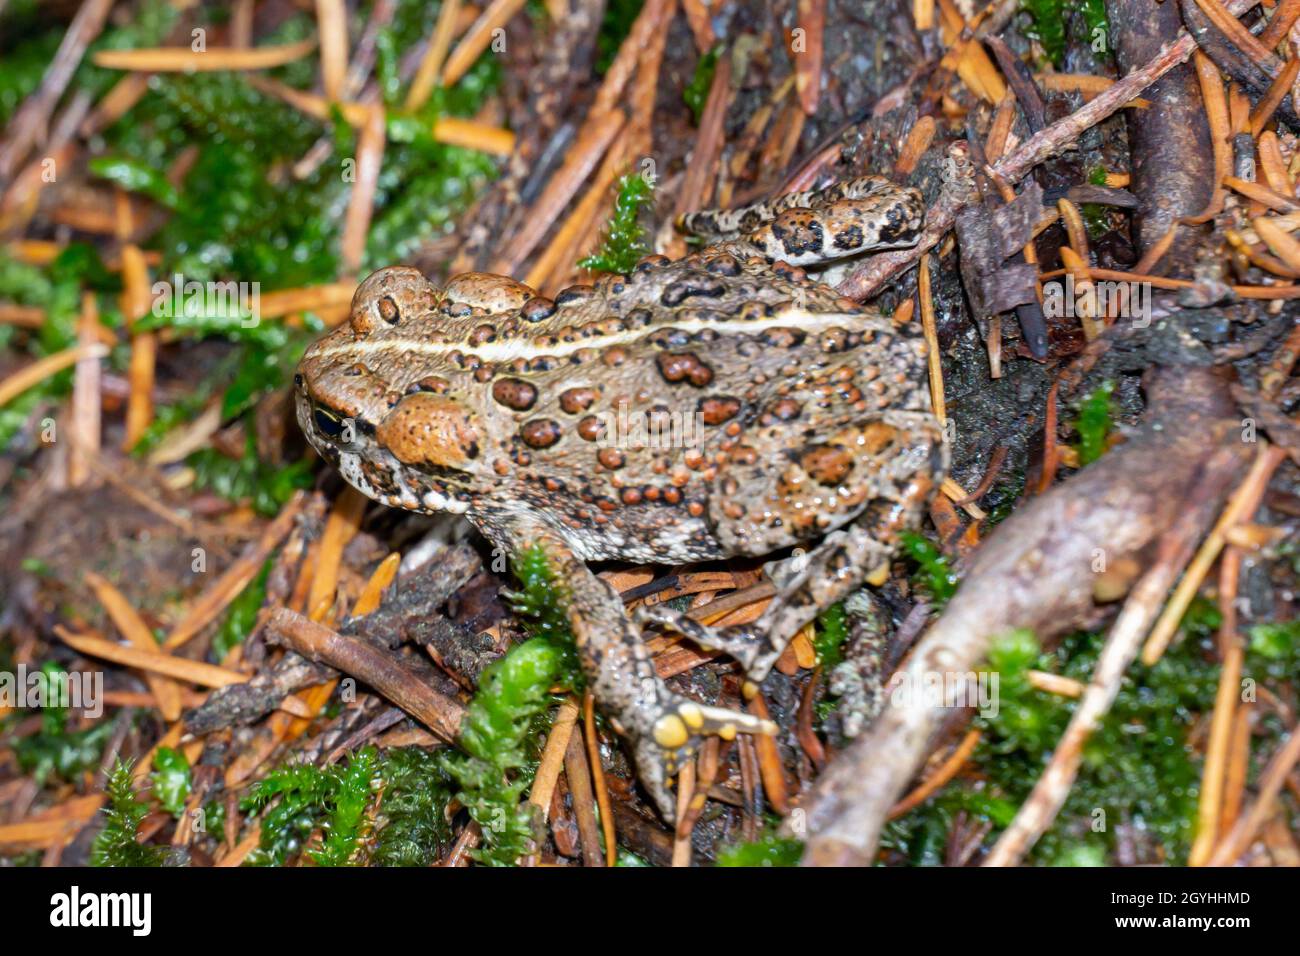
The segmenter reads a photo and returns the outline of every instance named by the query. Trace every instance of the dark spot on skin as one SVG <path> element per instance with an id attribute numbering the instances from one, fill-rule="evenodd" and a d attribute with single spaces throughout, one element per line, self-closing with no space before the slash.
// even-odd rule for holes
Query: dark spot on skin
<path id="1" fill-rule="evenodd" d="M 862 228 L 855 224 L 843 230 L 834 236 L 833 244 L 837 249 L 848 250 L 859 248 L 864 242 L 864 236 Z"/>
<path id="2" fill-rule="evenodd" d="M 621 497 L 624 504 L 629 505 L 635 505 L 641 503 L 643 496 L 639 488 L 626 488 L 621 492 Z"/>
<path id="3" fill-rule="evenodd" d="M 778 261 L 772 263 L 772 270 L 775 274 L 792 282 L 797 283 L 803 283 L 807 277 L 806 271 L 801 268 L 787 264 L 783 261 Z"/>
<path id="4" fill-rule="evenodd" d="M 666 264 L 670 261 L 666 256 L 660 255 L 652 255 L 643 258 L 638 262 L 634 268 L 634 272 L 646 273 Z"/>
<path id="5" fill-rule="evenodd" d="M 796 348 L 806 340 L 806 333 L 800 329 L 777 327 L 765 330 L 762 335 L 763 344 L 776 348 Z"/>
<path id="6" fill-rule="evenodd" d="M 538 322 L 550 317 L 555 313 L 557 306 L 555 302 L 547 298 L 539 296 L 531 299 L 520 308 L 519 313 L 521 318 L 530 323 Z"/>
<path id="7" fill-rule="evenodd" d="M 444 393 L 449 387 L 449 383 L 447 379 L 437 376 L 427 376 L 411 384 L 407 389 L 407 394 L 412 394 L 418 392 L 428 392 L 436 394 Z"/>
<path id="8" fill-rule="evenodd" d="M 702 297 L 707 298 L 718 298 L 726 294 L 726 284 L 704 276 L 688 276 L 666 286 L 661 295 L 661 301 L 663 305 L 671 307 L 677 306 L 688 298 Z"/>
<path id="9" fill-rule="evenodd" d="M 560 395 L 559 402 L 561 409 L 568 414 L 577 414 L 588 409 L 598 396 L 597 390 L 589 387 L 575 387 L 565 391 Z"/>
<path id="10" fill-rule="evenodd" d="M 498 379 L 493 385 L 492 392 L 493 399 L 503 405 L 517 411 L 525 411 L 533 407 L 537 398 L 537 390 L 531 383 L 515 378 Z"/>
<path id="11" fill-rule="evenodd" d="M 466 316 L 471 314 L 473 310 L 469 304 L 462 302 L 445 301 L 442 306 L 442 310 L 446 315 L 457 318 Z"/>
<path id="12" fill-rule="evenodd" d="M 656 356 L 656 362 L 662 376 L 667 382 L 675 384 L 685 381 L 696 387 L 704 387 L 711 383 L 714 377 L 713 370 L 693 353 L 687 352 L 663 352 Z"/>
<path id="13" fill-rule="evenodd" d="M 605 426 L 602 420 L 598 416 L 590 415 L 585 417 L 578 423 L 577 431 L 580 437 L 587 441 L 594 441 L 598 440 L 605 430 Z"/>
<path id="14" fill-rule="evenodd" d="M 731 277 L 739 276 L 741 269 L 740 263 L 735 257 L 728 254 L 723 254 L 714 257 L 707 262 L 706 269 L 711 273 Z"/>
<path id="15" fill-rule="evenodd" d="M 604 364 L 610 367 L 617 367 L 623 364 L 627 359 L 627 352 L 623 347 L 615 346 L 605 350 L 602 355 L 602 360 Z"/>
<path id="16" fill-rule="evenodd" d="M 555 302 L 557 306 L 562 306 L 583 301 L 592 295 L 594 291 L 592 287 L 588 285 L 575 285 L 561 291 L 556 297 Z"/>
<path id="17" fill-rule="evenodd" d="M 797 401 L 787 398 L 779 401 L 772 405 L 768 413 L 775 420 L 786 422 L 797 419 L 801 412 L 801 405 Z"/>
<path id="18" fill-rule="evenodd" d="M 558 422 L 550 419 L 535 419 L 526 423 L 520 430 L 520 435 L 525 444 L 535 449 L 541 449 L 549 447 L 558 442 L 562 436 L 562 429 Z"/>
<path id="19" fill-rule="evenodd" d="M 840 328 L 831 328 L 820 334 L 820 344 L 822 351 L 830 353 L 839 353 L 851 348 L 855 343 L 849 332 Z"/>
<path id="20" fill-rule="evenodd" d="M 608 447 L 602 449 L 598 452 L 597 459 L 600 464 L 607 469 L 612 470 L 616 470 L 624 466 L 626 460 L 623 452 L 616 448 Z"/>
<path id="21" fill-rule="evenodd" d="M 800 459 L 800 465 L 808 475 L 820 484 L 830 487 L 841 485 L 853 469 L 853 457 L 849 450 L 843 447 L 827 445 L 814 445 L 805 449 Z"/>
<path id="22" fill-rule="evenodd" d="M 711 396 L 700 400 L 697 407 L 705 424 L 713 426 L 719 425 L 735 417 L 741 409 L 741 403 L 739 399 L 729 396 Z"/>
<path id="23" fill-rule="evenodd" d="M 484 324 L 476 327 L 471 333 L 468 340 L 469 344 L 475 347 L 495 341 L 497 333 L 496 329 L 491 325 Z"/>
<path id="24" fill-rule="evenodd" d="M 384 296 L 377 304 L 377 310 L 382 319 L 391 325 L 397 323 L 401 317 L 400 310 L 395 300 L 392 296 Z"/>
<path id="25" fill-rule="evenodd" d="M 294 375 L 294 383 L 295 387 L 302 388 L 304 384 L 304 380 L 303 376 L 299 373 Z"/>

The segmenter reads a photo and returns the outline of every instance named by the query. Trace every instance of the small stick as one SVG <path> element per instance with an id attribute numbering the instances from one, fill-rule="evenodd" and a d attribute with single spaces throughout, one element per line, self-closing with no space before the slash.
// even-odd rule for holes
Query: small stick
<path id="1" fill-rule="evenodd" d="M 826 18 L 826 0 L 797 0 L 797 24 L 804 32 L 804 50 L 795 57 L 796 89 L 803 111 L 809 116 L 816 115 L 820 98 Z"/>
<path id="2" fill-rule="evenodd" d="M 1221 829 L 1221 814 L 1230 743 L 1235 723 L 1236 702 L 1241 692 L 1240 684 L 1244 656 L 1237 630 L 1236 601 L 1242 555 L 1239 548 L 1228 547 L 1220 564 L 1219 587 L 1219 608 L 1221 616 L 1219 639 L 1222 662 L 1201 780 L 1196 837 L 1189 854 L 1188 866 L 1203 866 L 1211 854 Z"/>
<path id="3" fill-rule="evenodd" d="M 573 803 L 573 808 L 579 831 L 584 864 L 588 866 L 601 867 L 605 865 L 600 843 L 600 831 L 597 825 L 595 807 L 596 807 L 591 778 L 581 734 L 576 732 L 570 738 L 564 761 L 565 773 Z"/>
<path id="4" fill-rule="evenodd" d="M 341 0 L 316 0 L 317 23 L 320 40 L 320 59 L 323 89 L 327 98 L 332 101 L 338 101 L 342 96 L 348 64 L 347 10 Z"/>
<path id="5" fill-rule="evenodd" d="M 1258 796 L 1245 815 L 1240 818 L 1208 861 L 1208 866 L 1227 866 L 1232 864 L 1246 848 L 1260 827 L 1273 812 L 1275 800 L 1292 769 L 1300 758 L 1300 724 L 1293 728 L 1287 741 L 1270 760 L 1263 773 Z"/>
<path id="6" fill-rule="evenodd" d="M 1292 86 L 1300 69 L 1300 58 L 1289 59 L 1249 115 L 1249 132 L 1257 137 L 1272 118 L 1273 114 L 1286 96 L 1291 92 Z"/>
<path id="7" fill-rule="evenodd" d="M 1267 25 L 1258 38 L 1260 44 L 1271 52 L 1289 32 L 1292 26 L 1300 16 L 1300 0 L 1283 0 L 1275 8 L 1272 16 Z"/>
<path id="8" fill-rule="evenodd" d="M 938 769 L 915 789 L 892 807 L 889 812 L 888 819 L 895 819 L 904 815 L 927 800 L 953 779 L 972 754 L 981 737 L 981 731 L 977 729 L 970 729 L 959 744 Z"/>
<path id="9" fill-rule="evenodd" d="M 444 0 L 427 47 L 405 101 L 405 109 L 409 112 L 418 111 L 427 100 L 435 85 L 448 53 L 460 12 L 461 0 Z"/>
<path id="10" fill-rule="evenodd" d="M 1285 450 L 1262 443 L 1250 471 L 1224 509 L 1219 520 L 1204 541 L 1169 601 L 1142 649 L 1142 663 L 1152 667 L 1162 656 L 1185 613 L 1211 566 L 1226 543 L 1225 533 L 1227 529 L 1249 519 L 1256 509 L 1274 471 L 1286 456 Z"/>
<path id="11" fill-rule="evenodd" d="M 453 86 L 470 68 L 491 42 L 495 31 L 505 26 L 524 6 L 524 0 L 492 0 L 449 56 L 443 70 L 441 82 L 444 87 Z"/>
<path id="12" fill-rule="evenodd" d="M 365 250 L 366 240 L 374 209 L 374 201 L 385 149 L 385 119 L 383 107 L 377 103 L 369 109 L 366 122 L 362 125 L 357 139 L 355 179 L 346 213 L 342 237 L 340 258 L 344 271 L 353 275 L 360 267 Z"/>
<path id="13" fill-rule="evenodd" d="M 151 651 L 132 646 L 119 644 L 103 638 L 76 633 L 57 623 L 53 629 L 64 642 L 83 654 L 208 687 L 220 687 L 249 681 L 249 675 L 202 662 L 173 656 L 162 651 Z"/>
<path id="14" fill-rule="evenodd" d="M 529 802 L 540 809 L 542 820 L 548 819 L 553 794 L 579 713 L 579 705 L 571 698 L 566 698 L 559 706 L 535 774 L 528 798 Z"/>
<path id="15" fill-rule="evenodd" d="M 199 52 L 186 47 L 99 51 L 91 57 L 94 64 L 100 68 L 148 72 L 205 72 L 258 70 L 282 66 L 303 58 L 316 48 L 316 40 L 308 39 L 297 43 L 246 49 L 224 48 L 212 48 Z"/>
<path id="16" fill-rule="evenodd" d="M 927 360 L 929 375 L 929 385 L 933 411 L 941 426 L 946 425 L 946 410 L 942 367 L 931 286 L 930 267 L 930 256 L 926 254 L 921 257 L 917 294 L 921 313 L 923 331 L 927 346 Z"/>
<path id="17" fill-rule="evenodd" d="M 588 690 L 585 695 L 583 708 L 584 720 L 584 733 L 588 754 L 588 762 L 592 770 L 605 844 L 606 862 L 607 867 L 614 867 L 617 862 L 617 846 L 614 815 L 600 754 L 599 739 L 594 720 L 594 696 Z"/>
<path id="18" fill-rule="evenodd" d="M 76 364 L 71 407 L 72 439 L 68 467 L 68 482 L 74 486 L 80 486 L 88 479 L 92 460 L 100 453 L 102 426 L 101 365 L 100 359 L 86 358 Z M 78 341 L 80 346 L 89 347 L 95 344 L 100 326 L 96 299 L 93 293 L 87 292 L 82 295 L 82 307 L 78 324 Z"/>
<path id="19" fill-rule="evenodd" d="M 97 343 L 92 345 L 79 345 L 57 352 L 33 362 L 15 372 L 0 382 L 0 406 L 5 405 L 24 392 L 57 373 L 82 361 L 103 359 L 110 351 L 102 344 Z"/>
<path id="20" fill-rule="evenodd" d="M 124 595 L 110 582 L 94 572 L 87 572 L 85 580 L 118 630 L 125 637 L 137 648 L 156 653 L 157 644 L 150 629 Z M 173 681 L 148 672 L 146 680 L 158 708 L 164 719 L 170 723 L 179 719 L 182 708 L 180 686 Z"/>
<path id="21" fill-rule="evenodd" d="M 364 682 L 425 725 L 445 742 L 455 744 L 464 710 L 459 702 L 438 692 L 410 672 L 394 654 L 382 651 L 359 639 L 343 635 L 286 608 L 280 608 L 271 614 L 266 625 L 269 631 L 282 638 L 286 644 L 311 661 L 327 664 Z"/>

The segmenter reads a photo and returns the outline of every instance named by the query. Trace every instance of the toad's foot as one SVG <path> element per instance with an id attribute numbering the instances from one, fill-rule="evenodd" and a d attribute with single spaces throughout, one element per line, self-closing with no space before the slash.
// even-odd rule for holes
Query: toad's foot
<path id="1" fill-rule="evenodd" d="M 504 542 L 541 545 L 555 579 L 567 590 L 565 608 L 584 672 L 596 701 L 616 731 L 629 739 L 640 781 L 668 822 L 675 822 L 676 803 L 667 783 L 693 755 L 707 736 L 714 735 L 729 739 L 740 733 L 776 733 L 775 723 L 741 712 L 703 704 L 671 692 L 660 679 L 636 625 L 627 617 L 617 591 L 593 574 L 553 530 L 518 517 L 502 530 Z"/>

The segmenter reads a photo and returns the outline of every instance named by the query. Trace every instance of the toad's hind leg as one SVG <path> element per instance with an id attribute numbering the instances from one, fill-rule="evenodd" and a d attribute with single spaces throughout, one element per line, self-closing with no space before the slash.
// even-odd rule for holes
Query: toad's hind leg
<path id="1" fill-rule="evenodd" d="M 884 565 L 896 549 L 900 532 L 918 525 L 925 505 L 946 469 L 946 454 L 937 425 L 930 417 L 915 417 L 909 438 L 895 447 L 898 452 L 883 467 L 891 473 L 877 472 L 873 481 L 889 493 L 871 500 L 850 524 L 827 535 L 810 553 L 786 559 L 772 575 L 778 594 L 760 617 L 750 624 L 718 628 L 703 625 L 661 605 L 638 610 L 637 620 L 685 635 L 704 648 L 723 651 L 741 662 L 751 683 L 761 683 L 795 635 L 824 609 L 848 597 L 877 569 Z M 765 499 L 758 499 L 758 509 L 763 510 Z M 851 439 L 852 429 L 840 437 Z"/>
<path id="2" fill-rule="evenodd" d="M 630 740 L 639 778 L 668 823 L 675 820 L 675 803 L 667 782 L 697 750 L 703 738 L 714 734 L 728 739 L 738 733 L 776 733 L 773 723 L 738 711 L 705 705 L 671 692 L 659 677 L 635 624 L 627 617 L 617 591 L 593 574 L 562 540 L 548 529 L 521 520 L 505 531 L 513 546 L 541 545 L 555 579 L 565 584 L 567 604 L 565 608 L 585 674 L 596 701 L 616 730 Z"/>

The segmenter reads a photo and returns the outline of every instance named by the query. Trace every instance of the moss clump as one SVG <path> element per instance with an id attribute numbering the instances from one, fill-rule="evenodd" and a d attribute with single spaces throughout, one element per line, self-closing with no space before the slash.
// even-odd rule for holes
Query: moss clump
<path id="1" fill-rule="evenodd" d="M 359 846 L 361 822 L 377 786 L 375 775 L 377 757 L 374 747 L 365 747 L 353 754 L 346 766 L 338 765 L 323 768 L 305 764 L 278 767 L 256 784 L 240 804 L 245 812 L 262 811 L 260 847 L 247 859 L 250 865 L 283 865 L 284 861 L 301 850 L 305 842 L 314 831 L 322 829 L 325 835 L 322 847 L 309 852 L 309 858 L 320 866 L 345 866 L 350 864 Z"/>
<path id="2" fill-rule="evenodd" d="M 1060 66 L 1065 51 L 1067 39 L 1071 38 L 1102 55 L 1110 54 L 1108 33 L 1109 29 L 1105 0 L 1022 0 L 1021 9 L 1029 14 L 1030 24 L 1025 33 L 1040 43 L 1051 62 Z M 1072 16 L 1076 11 L 1079 15 L 1077 19 Z"/>
<path id="3" fill-rule="evenodd" d="M 379 772 L 384 787 L 376 835 L 370 853 L 370 863 L 381 866 L 431 866 L 439 859 L 451 845 L 451 830 L 447 817 L 451 780 L 438 753 L 418 747 L 404 747 L 385 751 Z"/>
<path id="4" fill-rule="evenodd" d="M 191 776 L 189 763 L 183 753 L 170 747 L 160 747 L 154 755 L 154 771 L 151 775 L 154 793 L 161 806 L 175 817 L 181 816 L 191 791 Z"/>
<path id="5" fill-rule="evenodd" d="M 843 603 L 837 603 L 821 613 L 816 620 L 813 643 L 818 665 L 826 671 L 843 661 L 843 645 L 848 636 L 847 617 Z"/>
<path id="6" fill-rule="evenodd" d="M 460 788 L 456 796 L 482 829 L 483 847 L 475 852 L 475 860 L 489 865 L 508 866 L 535 849 L 541 840 L 540 820 L 533 805 L 519 802 L 524 791 L 530 786 L 536 769 L 536 741 L 545 731 L 545 724 L 553 699 L 550 689 L 557 685 L 576 687 L 581 677 L 565 611 L 567 596 L 538 546 L 521 554 L 514 571 L 523 589 L 508 596 L 516 612 L 530 620 L 530 637 L 484 671 L 477 692 L 462 721 L 459 743 L 464 753 L 447 756 L 444 767 Z"/>
<path id="7" fill-rule="evenodd" d="M 1113 426 L 1112 394 L 1114 390 L 1114 383 L 1108 380 L 1084 398 L 1080 405 L 1078 418 L 1075 424 L 1078 439 L 1077 450 L 1080 464 L 1085 466 L 1099 459 L 1107 449 L 1107 440 Z"/>
<path id="8" fill-rule="evenodd" d="M 594 254 L 583 258 L 579 263 L 579 267 L 595 271 L 624 274 L 631 271 L 648 250 L 645 241 L 645 231 L 639 223 L 640 210 L 653 198 L 653 187 L 644 175 L 628 174 L 619 179 L 614 210 L 603 237 L 600 249 Z"/>
<path id="9" fill-rule="evenodd" d="M 161 865 L 165 851 L 161 848 L 143 845 L 137 839 L 140 824 L 149 811 L 148 805 L 137 798 L 132 786 L 131 764 L 119 759 L 110 773 L 107 782 L 108 805 L 103 810 L 105 821 L 103 828 L 95 838 L 91 853 L 91 864 L 97 867 L 156 867 Z"/>
<path id="10" fill-rule="evenodd" d="M 722 45 L 717 44 L 699 58 L 691 79 L 682 92 L 684 101 L 690 109 L 695 125 L 699 125 L 708 94 L 712 85 Z"/>
<path id="11" fill-rule="evenodd" d="M 716 865 L 722 867 L 790 867 L 797 866 L 803 851 L 803 842 L 797 839 L 779 836 L 773 827 L 769 827 L 767 831 L 756 840 L 732 846 L 725 849 L 718 855 Z"/>
<path id="12" fill-rule="evenodd" d="M 904 552 L 918 567 L 917 582 L 921 590 L 928 594 L 936 609 L 942 609 L 956 591 L 958 579 L 947 557 L 943 555 L 935 545 L 919 533 L 908 531 L 899 536 Z"/>
<path id="13" fill-rule="evenodd" d="M 1188 743 L 1188 733 L 1195 721 L 1213 705 L 1218 669 L 1196 622 L 1188 622 L 1183 640 L 1170 649 L 1153 668 L 1134 665 L 1122 683 L 1114 706 L 1085 746 L 1079 775 L 1056 821 L 1032 849 L 1030 863 L 1068 865 L 1112 860 L 1118 829 L 1150 862 L 1183 863 L 1191 847 L 1199 786 L 1200 760 Z M 1076 701 L 1033 689 L 1026 674 L 1029 669 L 1049 671 L 1087 683 L 1103 646 L 1102 634 L 1074 633 L 1052 651 L 1042 652 L 1032 634 L 1017 630 L 997 642 L 990 654 L 990 668 L 999 672 L 998 712 L 978 719 L 984 735 L 972 759 L 974 773 L 955 782 L 922 807 L 887 826 L 882 845 L 922 865 L 943 863 L 953 820 L 962 811 L 992 824 L 987 844 L 1010 822 L 1040 775 L 1074 711 Z"/>
<path id="14" fill-rule="evenodd" d="M 69 730 L 67 707 L 47 706 L 41 709 L 41 724 L 37 733 L 16 738 L 12 744 L 20 768 L 41 787 L 53 776 L 72 783 L 81 774 L 99 765 L 103 749 L 113 731 L 113 721 L 101 720 L 82 730 Z M 41 666 L 42 679 L 52 691 L 56 683 L 67 680 L 67 675 L 57 662 L 50 661 Z M 57 694 L 51 693 L 45 699 L 61 699 Z"/>

